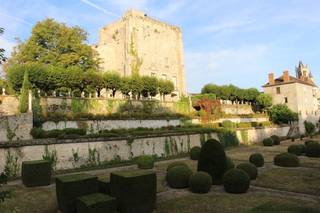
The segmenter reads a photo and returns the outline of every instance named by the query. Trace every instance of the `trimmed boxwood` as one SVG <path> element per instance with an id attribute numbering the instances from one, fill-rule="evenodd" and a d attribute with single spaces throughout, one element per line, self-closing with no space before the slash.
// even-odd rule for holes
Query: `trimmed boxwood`
<path id="1" fill-rule="evenodd" d="M 317 142 L 311 142 L 307 144 L 306 147 L 305 152 L 306 156 L 311 157 L 320 157 L 320 144 Z"/>
<path id="2" fill-rule="evenodd" d="M 136 162 L 139 169 L 152 169 L 154 166 L 154 158 L 152 156 L 148 155 L 142 155 L 138 157 L 137 156 Z"/>
<path id="3" fill-rule="evenodd" d="M 308 140 L 304 142 L 304 143 L 306 147 L 309 143 L 317 143 L 317 141 L 313 140 Z"/>
<path id="4" fill-rule="evenodd" d="M 258 172 L 257 168 L 254 164 L 250 163 L 242 163 L 236 166 L 237 169 L 240 169 L 246 172 L 249 176 L 251 180 L 255 180 L 257 178 Z"/>
<path id="5" fill-rule="evenodd" d="M 117 199 L 117 207 L 119 212 L 128 213 L 149 213 L 153 211 L 155 207 L 156 203 L 156 199 L 157 179 L 155 171 L 145 170 L 138 170 L 136 171 L 127 171 L 115 172 L 111 173 L 110 179 L 111 189 L 111 195 Z"/>
<path id="6" fill-rule="evenodd" d="M 276 155 L 274 158 L 274 164 L 278 166 L 285 167 L 298 167 L 299 165 L 299 159 L 295 154 L 287 153 L 283 153 Z"/>
<path id="7" fill-rule="evenodd" d="M 167 173 L 167 177 L 166 177 L 168 184 L 171 188 L 184 188 L 188 187 L 189 183 L 189 178 L 192 173 L 192 171 L 189 167 L 183 166 L 179 166 L 179 165 L 169 169 L 169 171 Z"/>
<path id="8" fill-rule="evenodd" d="M 188 168 L 189 168 L 187 164 L 181 161 L 177 161 L 170 163 L 167 167 L 167 172 L 172 168 L 176 166 L 184 166 Z"/>
<path id="9" fill-rule="evenodd" d="M 281 139 L 280 137 L 276 135 L 273 135 L 270 137 L 273 141 L 273 145 L 280 145 Z"/>
<path id="10" fill-rule="evenodd" d="M 110 181 L 108 180 L 102 179 L 98 179 L 98 185 L 99 193 L 101 193 L 110 195 Z"/>
<path id="11" fill-rule="evenodd" d="M 266 146 L 273 146 L 273 140 L 270 138 L 265 138 L 263 141 L 263 145 Z"/>
<path id="12" fill-rule="evenodd" d="M 223 147 L 221 143 L 218 141 L 214 139 L 209 139 L 208 141 L 204 143 L 201 149 L 201 150 L 198 162 L 198 171 L 202 171 L 206 172 L 211 175 L 214 184 L 221 184 L 222 180 L 222 177 L 225 172 L 227 168 L 227 158 Z"/>
<path id="13" fill-rule="evenodd" d="M 240 193 L 244 193 L 249 189 L 250 183 L 250 178 L 248 174 L 242 170 L 240 169 L 231 169 L 224 174 L 223 179 L 223 183 L 225 191 L 231 193 L 236 193 L 236 194 Z"/>
<path id="14" fill-rule="evenodd" d="M 117 203 L 115 198 L 105 194 L 99 193 L 95 193 L 93 194 L 87 195 L 77 198 L 76 205 L 77 209 L 77 213 L 103 213 L 107 212 L 110 213 L 115 213 L 117 208 Z"/>
<path id="15" fill-rule="evenodd" d="M 49 161 L 45 160 L 38 160 L 34 161 L 26 161 L 22 162 L 22 169 L 21 173 L 22 177 L 22 181 L 24 185 L 29 187 L 50 185 L 51 177 L 51 164 Z"/>
<path id="16" fill-rule="evenodd" d="M 296 145 L 298 144 L 293 144 L 295 145 L 290 145 L 287 150 L 289 154 L 290 153 L 294 154 L 298 156 L 299 156 L 303 154 L 305 150 L 305 146 L 302 144 Z"/>
<path id="17" fill-rule="evenodd" d="M 204 172 L 197 172 L 193 174 L 192 174 L 189 179 L 189 186 L 191 191 L 195 193 L 206 193 L 210 190 L 212 183 L 212 179 L 210 175 L 208 173 Z"/>
<path id="18" fill-rule="evenodd" d="M 199 158 L 199 156 L 201 149 L 199 146 L 194 146 L 196 147 L 192 147 L 190 151 L 190 159 L 194 160 L 198 160 Z"/>
<path id="19" fill-rule="evenodd" d="M 56 195 L 59 209 L 63 212 L 76 212 L 76 198 L 86 195 L 96 193 L 98 192 L 98 183 L 97 178 L 98 177 L 87 174 L 78 174 L 74 175 L 69 175 L 58 177 L 56 179 Z"/>
<path id="20" fill-rule="evenodd" d="M 227 157 L 227 166 L 226 171 L 230 170 L 231 169 L 235 168 L 235 164 L 234 163 L 230 157 Z"/>
<path id="21" fill-rule="evenodd" d="M 249 158 L 249 162 L 253 164 L 257 167 L 262 167 L 264 164 L 264 158 L 262 154 L 258 153 L 254 153 L 252 154 L 251 154 Z"/>

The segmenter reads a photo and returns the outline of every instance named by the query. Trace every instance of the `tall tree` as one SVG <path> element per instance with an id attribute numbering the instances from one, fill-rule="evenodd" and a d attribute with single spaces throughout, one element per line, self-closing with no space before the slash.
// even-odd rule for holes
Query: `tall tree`
<path id="1" fill-rule="evenodd" d="M 142 76 L 141 79 L 143 84 L 143 88 L 141 92 L 144 98 L 145 97 L 149 97 L 149 96 L 153 97 L 157 95 L 158 91 L 158 79 L 156 77 L 148 76 Z"/>
<path id="2" fill-rule="evenodd" d="M 103 78 L 105 85 L 106 89 L 107 89 L 111 90 L 112 94 L 112 97 L 115 97 L 116 91 L 120 90 L 121 86 L 121 78 L 119 74 L 115 72 L 107 72 L 103 74 Z"/>
<path id="3" fill-rule="evenodd" d="M 174 85 L 171 81 L 167 80 L 165 80 L 161 79 L 160 81 L 159 79 L 159 94 L 162 96 L 163 100 L 164 102 L 165 100 L 165 96 L 169 94 L 174 91 Z"/>
<path id="4" fill-rule="evenodd" d="M 20 98 L 19 103 L 19 111 L 22 113 L 26 113 L 28 110 L 28 101 L 29 95 L 28 95 L 30 87 L 30 85 L 28 71 L 24 72 L 23 82 L 21 90 Z"/>

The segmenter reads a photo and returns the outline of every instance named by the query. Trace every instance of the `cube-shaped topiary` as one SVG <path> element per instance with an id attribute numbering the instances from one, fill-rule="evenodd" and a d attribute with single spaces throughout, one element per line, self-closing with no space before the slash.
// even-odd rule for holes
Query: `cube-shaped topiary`
<path id="1" fill-rule="evenodd" d="M 105 179 L 100 179 L 99 178 L 98 183 L 99 192 L 102 193 L 110 195 L 110 181 Z"/>
<path id="2" fill-rule="evenodd" d="M 249 158 L 249 162 L 253 164 L 257 167 L 262 167 L 264 164 L 264 158 L 262 154 L 258 153 L 254 153 L 252 154 L 251 154 Z"/>
<path id="3" fill-rule="evenodd" d="M 22 169 L 21 173 L 22 177 L 22 181 L 24 185 L 29 187 L 50 185 L 51 177 L 51 164 L 49 161 L 45 160 L 39 160 L 35 161 L 26 161 L 22 162 Z"/>
<path id="4" fill-rule="evenodd" d="M 190 151 L 190 159 L 194 160 L 198 160 L 199 158 L 199 156 L 201 149 L 199 146 L 194 146 L 196 147 L 192 147 Z"/>
<path id="5" fill-rule="evenodd" d="M 99 193 L 94 193 L 88 195 L 82 196 L 77 198 L 76 203 L 76 207 L 77 213 L 104 213 L 106 212 L 111 213 L 115 213 L 117 208 L 117 203 L 115 198 L 105 194 Z"/>
<path id="6" fill-rule="evenodd" d="M 214 139 L 210 139 L 202 146 L 201 151 L 199 156 L 198 165 L 198 171 L 202 171 L 206 172 L 211 175 L 214 184 L 221 184 L 222 180 L 222 177 L 225 172 L 227 168 L 227 158 L 223 147 L 221 143 L 218 141 Z"/>
<path id="7" fill-rule="evenodd" d="M 166 179 L 168 183 L 169 186 L 173 188 L 184 188 L 188 187 L 189 182 L 189 178 L 192 173 L 192 171 L 188 166 L 178 165 L 173 167 L 167 172 L 167 174 Z"/>
<path id="8" fill-rule="evenodd" d="M 298 156 L 299 156 L 303 154 L 305 150 L 305 145 L 301 144 L 293 144 L 295 145 L 290 145 L 287 150 L 289 154 L 290 153 L 294 154 Z"/>
<path id="9" fill-rule="evenodd" d="M 189 186 L 191 191 L 195 193 L 207 193 L 210 189 L 212 185 L 212 179 L 210 175 L 208 173 L 204 172 L 197 172 L 193 174 L 192 174 L 189 179 Z"/>
<path id="10" fill-rule="evenodd" d="M 126 212 L 135 213 L 148 213 L 153 211 L 155 207 L 156 201 L 156 185 L 157 181 L 155 172 L 149 171 L 140 170 L 138 171 L 129 171 L 117 172 L 111 173 L 110 179 L 111 189 L 111 195 L 117 199 L 118 207 L 118 211 L 126 213 Z"/>
<path id="11" fill-rule="evenodd" d="M 152 156 L 148 155 L 142 155 L 138 157 L 137 156 L 136 162 L 139 169 L 152 169 L 154 166 L 154 158 Z"/>
<path id="12" fill-rule="evenodd" d="M 246 172 L 249 176 L 251 180 L 255 180 L 257 178 L 258 172 L 257 168 L 254 164 L 250 163 L 242 163 L 236 166 L 237 169 L 240 169 Z"/>
<path id="13" fill-rule="evenodd" d="M 280 137 L 276 135 L 273 135 L 270 137 L 273 141 L 273 145 L 280 145 L 281 139 Z"/>
<path id="14" fill-rule="evenodd" d="M 320 157 L 320 143 L 316 142 L 310 142 L 306 144 L 306 147 L 305 152 L 306 156 L 311 157 Z"/>
<path id="15" fill-rule="evenodd" d="M 98 177 L 87 174 L 78 174 L 74 175 L 69 175 L 58 177 L 56 179 L 56 192 L 58 204 L 59 209 L 64 213 L 71 213 L 76 212 L 76 198 L 79 197 L 90 194 L 99 192 L 98 191 L 98 183 L 97 178 Z"/>
<path id="16" fill-rule="evenodd" d="M 287 153 L 283 153 L 276 155 L 274 158 L 274 164 L 278 166 L 285 167 L 298 167 L 299 165 L 299 159 L 295 154 Z"/>
<path id="17" fill-rule="evenodd" d="M 223 183 L 225 191 L 231 193 L 244 193 L 249 189 L 250 183 L 250 178 L 248 174 L 242 170 L 240 169 L 231 169 L 224 174 L 223 179 Z"/>
<path id="18" fill-rule="evenodd" d="M 273 146 L 273 140 L 270 138 L 265 138 L 263 141 L 263 145 L 266 146 Z"/>

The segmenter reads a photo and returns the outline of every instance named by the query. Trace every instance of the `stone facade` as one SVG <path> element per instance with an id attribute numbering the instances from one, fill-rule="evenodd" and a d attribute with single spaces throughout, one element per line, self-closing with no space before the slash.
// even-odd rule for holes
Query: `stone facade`
<path id="1" fill-rule="evenodd" d="M 5 95 L 0 95 L 0 116 L 3 115 L 14 115 L 19 113 L 19 98 L 17 96 Z"/>
<path id="2" fill-rule="evenodd" d="M 99 56 L 102 60 L 102 69 L 105 71 L 116 71 L 122 76 L 129 76 L 137 72 L 141 75 L 154 76 L 160 79 L 164 79 L 171 80 L 175 86 L 175 91 L 173 95 L 181 96 L 186 94 L 183 51 L 182 34 L 180 28 L 159 21 L 149 17 L 141 11 L 128 10 L 121 19 L 104 27 L 100 31 L 98 44 L 93 47 L 99 54 Z"/>

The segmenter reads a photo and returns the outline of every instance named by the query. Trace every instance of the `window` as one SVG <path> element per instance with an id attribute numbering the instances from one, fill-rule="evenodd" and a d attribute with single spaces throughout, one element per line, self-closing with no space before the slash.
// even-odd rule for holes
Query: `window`
<path id="1" fill-rule="evenodd" d="M 281 87 L 276 87 L 276 93 L 279 94 L 281 93 L 280 88 Z"/>
<path id="2" fill-rule="evenodd" d="M 283 98 L 285 99 L 285 103 L 288 103 L 288 98 L 287 97 Z"/>

